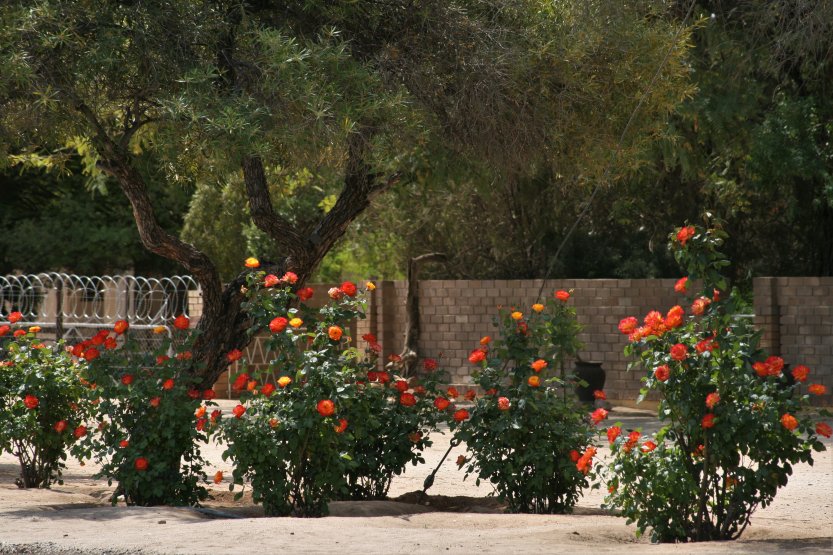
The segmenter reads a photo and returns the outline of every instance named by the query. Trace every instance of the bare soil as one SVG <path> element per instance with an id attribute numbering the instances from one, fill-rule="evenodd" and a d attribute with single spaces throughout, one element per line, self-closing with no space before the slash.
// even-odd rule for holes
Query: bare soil
<path id="1" fill-rule="evenodd" d="M 449 435 L 435 435 L 433 448 L 425 454 L 426 464 L 411 468 L 394 479 L 388 501 L 331 502 L 329 517 L 318 519 L 264 518 L 262 508 L 252 504 L 250 490 L 237 502 L 227 483 L 212 487 L 213 499 L 201 510 L 165 507 L 148 508 L 112 506 L 107 501 L 112 490 L 106 482 L 92 477 L 97 468 L 71 461 L 64 475 L 65 484 L 46 490 L 20 490 L 13 484 L 18 472 L 16 460 L 8 454 L 0 455 L 0 553 L 53 553 L 57 554 L 100 553 L 203 553 L 239 555 L 254 552 L 323 553 L 337 551 L 369 553 L 548 553 L 577 552 L 728 553 L 833 553 L 833 441 L 826 440 L 827 451 L 816 454 L 815 466 L 799 465 L 772 505 L 756 512 L 742 540 L 731 542 L 651 546 L 647 538 L 637 538 L 635 527 L 601 509 L 602 492 L 587 491 L 572 515 L 506 515 L 487 484 L 475 485 L 472 476 L 465 481 L 454 460 L 465 451 L 465 446 L 456 447 L 443 463 L 427 496 L 422 495 L 423 480 L 439 463 L 449 444 Z M 610 418 L 628 428 L 656 429 L 657 421 L 630 413 L 618 419 L 615 411 Z M 222 445 L 211 445 L 204 451 L 212 466 L 210 474 L 220 469 L 230 476 L 231 466 L 221 460 Z M 604 446 L 598 450 L 602 458 L 609 453 Z"/>

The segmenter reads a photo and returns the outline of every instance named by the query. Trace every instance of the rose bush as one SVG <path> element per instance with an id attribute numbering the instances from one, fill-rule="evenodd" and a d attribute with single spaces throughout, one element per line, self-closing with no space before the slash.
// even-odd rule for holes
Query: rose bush
<path id="1" fill-rule="evenodd" d="M 665 425 L 655 436 L 643 436 L 636 430 L 627 435 L 616 425 L 607 430 L 613 456 L 607 475 L 609 486 L 608 507 L 618 509 L 643 532 L 650 528 L 653 541 L 693 541 L 735 539 L 744 531 L 755 508 L 771 503 L 779 487 L 786 485 L 794 464 L 812 461 L 812 452 L 825 449 L 817 435 L 830 435 L 830 426 L 805 413 L 809 394 L 802 394 L 810 370 L 798 365 L 787 376 L 782 358 L 767 356 L 758 348 L 759 336 L 748 319 L 738 316 L 747 310 L 738 291 L 730 290 L 720 270 L 730 263 L 718 250 L 726 236 L 718 229 L 705 230 L 686 225 L 672 237 L 672 248 L 687 277 L 677 282 L 676 291 L 684 295 L 696 279 L 702 287 L 693 292 L 688 316 L 680 304 L 664 314 L 652 310 L 640 324 L 635 317 L 624 318 L 619 327 L 631 339 L 625 353 L 639 358 L 636 364 L 644 370 L 642 398 L 651 390 L 660 396 L 658 416 Z M 818 392 L 811 384 L 805 391 Z"/>
<path id="2" fill-rule="evenodd" d="M 62 483 L 61 474 L 69 447 L 87 430 L 85 424 L 90 405 L 85 401 L 86 389 L 79 382 L 78 370 L 61 342 L 49 347 L 38 339 L 39 328 L 35 327 L 15 329 L 19 313 L 11 313 L 9 324 L 0 323 L 0 451 L 8 451 L 18 458 L 22 471 L 16 482 L 20 488 L 45 488 L 55 482 Z"/>
<path id="3" fill-rule="evenodd" d="M 428 434 L 434 426 L 435 413 L 430 408 L 434 380 L 429 377 L 421 382 L 398 380 L 387 371 L 377 370 L 376 357 L 380 349 L 373 336 L 366 336 L 367 347 L 362 350 L 349 345 L 348 331 L 351 321 L 364 317 L 364 303 L 355 284 L 347 282 L 329 291 L 331 302 L 316 310 L 303 303 L 313 295 L 309 288 L 292 291 L 296 278 L 291 272 L 279 278 L 257 270 L 248 276 L 246 309 L 253 321 L 252 334 L 267 330 L 271 334 L 265 344 L 271 358 L 266 374 L 278 376 L 276 383 L 267 382 L 254 371 L 241 373 L 232 387 L 243 392 L 242 403 L 235 410 L 235 417 L 224 422 L 219 436 L 229 445 L 223 456 L 235 462 L 232 488 L 250 479 L 255 502 L 262 502 L 268 515 L 320 516 L 327 513 L 327 504 L 331 499 L 380 497 L 386 494 L 392 475 L 400 473 L 407 463 L 420 461 L 420 451 L 429 445 Z"/>
<path id="4" fill-rule="evenodd" d="M 127 505 L 193 505 L 206 498 L 204 462 L 199 450 L 199 443 L 205 443 L 212 428 L 219 420 L 219 411 L 208 412 L 215 393 L 211 390 L 199 391 L 186 367 L 191 363 L 190 347 L 196 335 L 188 329 L 188 319 L 183 315 L 174 320 L 172 334 L 168 336 L 165 326 L 155 330 L 166 337 L 155 351 L 149 352 L 130 337 L 129 324 L 124 321 L 117 322 L 112 330 L 101 330 L 92 338 L 74 346 L 71 352 L 82 362 L 84 382 L 95 399 L 94 426 L 73 448 L 73 453 L 80 458 L 92 458 L 102 466 L 96 477 L 105 477 L 109 484 L 118 483 L 110 501 L 115 504 L 122 495 Z"/>
<path id="5" fill-rule="evenodd" d="M 574 310 L 567 304 L 570 294 L 560 290 L 546 305 L 535 305 L 528 316 L 519 311 L 501 311 L 497 323 L 500 329 L 500 339 L 493 341 L 488 337 L 482 338 L 480 346 L 471 353 L 469 361 L 479 367 L 472 378 L 486 393 L 475 401 L 471 411 L 457 411 L 451 424 L 456 439 L 465 442 L 473 457 L 457 462 L 466 468 L 466 477 L 472 474 L 493 484 L 499 497 L 512 512 L 554 513 L 567 512 L 574 506 L 582 489 L 588 486 L 595 449 L 592 445 L 594 430 L 583 409 L 566 389 L 571 383 L 551 371 L 562 367 L 563 358 L 575 350 L 577 327 Z"/>

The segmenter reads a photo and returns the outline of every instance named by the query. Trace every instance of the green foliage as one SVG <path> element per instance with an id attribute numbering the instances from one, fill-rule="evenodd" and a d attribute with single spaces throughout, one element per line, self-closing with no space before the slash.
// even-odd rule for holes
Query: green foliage
<path id="1" fill-rule="evenodd" d="M 280 279 L 260 271 L 248 275 L 246 308 L 253 321 L 252 334 L 268 329 L 271 334 L 265 345 L 271 357 L 267 372 L 278 377 L 274 384 L 261 377 L 260 383 L 246 372 L 238 376 L 232 388 L 247 391 L 242 404 L 235 409 L 235 417 L 223 423 L 219 435 L 229 445 L 223 456 L 235 462 L 233 487 L 250 479 L 255 502 L 262 502 L 268 515 L 325 516 L 329 500 L 376 498 L 386 495 L 393 475 L 401 473 L 407 464 L 421 462 L 421 451 L 431 444 L 427 434 L 435 428 L 438 415 L 431 405 L 436 377 L 431 374 L 419 382 L 398 380 L 393 385 L 388 371 L 376 371 L 379 348 L 373 336 L 365 336 L 368 346 L 363 353 L 351 345 L 347 335 L 351 322 L 364 317 L 364 300 L 357 296 L 357 287 L 348 281 L 329 292 L 334 301 L 316 310 L 298 301 L 290 286 L 297 278 L 290 273 Z"/>
<path id="2" fill-rule="evenodd" d="M 457 413 L 451 425 L 456 440 L 465 442 L 474 458 L 457 462 L 461 467 L 467 463 L 466 475 L 476 474 L 478 485 L 481 480 L 490 481 L 511 512 L 553 513 L 569 512 L 578 500 L 582 488 L 589 486 L 587 477 L 595 449 L 591 445 L 593 430 L 582 410 L 567 389 L 570 384 L 561 376 L 547 376 L 546 367 L 554 368 L 561 364 L 565 355 L 575 353 L 577 327 L 574 310 L 566 306 L 566 301 L 549 300 L 542 312 L 534 311 L 527 319 L 520 313 L 502 312 L 498 322 L 501 339 L 484 345 L 473 352 L 470 360 L 481 367 L 473 373 L 475 383 L 486 391 L 486 395 L 476 401 L 470 415 Z"/>
<path id="3" fill-rule="evenodd" d="M 801 393 L 808 368 L 796 365 L 790 374 L 784 371 L 784 361 L 778 357 L 767 357 L 758 347 L 759 335 L 747 320 L 739 316 L 744 303 L 736 291 L 726 292 L 727 280 L 720 272 L 729 262 L 719 250 L 726 236 L 720 229 L 682 228 L 672 241 L 676 258 L 692 279 L 700 279 L 701 289 L 695 293 L 689 317 L 678 305 L 664 318 L 659 312 L 650 312 L 641 328 L 633 317 L 622 321 L 619 328 L 632 336 L 625 353 L 639 358 L 636 366 L 645 369 L 643 395 L 652 390 L 660 395 L 658 415 L 665 425 L 655 437 L 643 441 L 638 431 L 624 437 L 617 426 L 607 432 L 614 458 L 609 468 L 610 494 L 606 501 L 608 507 L 620 509 L 628 520 L 636 523 L 640 533 L 650 528 L 653 541 L 695 541 L 735 539 L 744 531 L 755 508 L 770 505 L 779 487 L 786 485 L 794 464 L 812 461 L 812 452 L 825 449 L 817 436 L 825 432 L 824 424 L 814 427 L 811 414 L 803 414 L 809 403 L 809 395 Z M 809 385 L 808 390 L 812 394 L 817 386 Z"/>
<path id="4" fill-rule="evenodd" d="M 66 168 L 72 174 L 60 175 L 56 172 L 7 170 L 0 172 L 0 274 L 18 271 L 29 273 L 58 270 L 85 275 L 98 275 L 129 271 L 142 275 L 170 274 L 177 270 L 174 264 L 141 248 L 138 234 L 127 199 L 105 179 L 106 188 L 93 190 L 86 187 L 77 161 L 71 161 Z M 188 204 L 188 193 L 180 187 L 168 188 L 154 182 L 151 187 L 160 224 L 172 233 L 177 233 L 181 225 L 181 214 Z"/>
<path id="5" fill-rule="evenodd" d="M 78 370 L 60 342 L 53 346 L 45 346 L 38 338 L 36 329 L 15 329 L 6 324 L 0 324 L 0 452 L 7 451 L 18 458 L 22 472 L 16 482 L 20 488 L 48 488 L 53 482 L 63 483 L 61 476 L 69 448 L 83 430 L 90 406 L 85 400 L 85 388 L 80 384 Z M 18 332 L 15 337 L 2 337 L 13 332 Z"/>
<path id="6" fill-rule="evenodd" d="M 73 355 L 87 361 L 84 377 L 96 399 L 94 416 L 99 425 L 73 447 L 73 454 L 81 458 L 93 458 L 101 467 L 96 476 L 117 484 L 110 501 L 115 505 L 121 497 L 127 505 L 151 506 L 156 505 L 193 505 L 206 498 L 204 461 L 200 454 L 198 444 L 208 441 L 208 433 L 219 417 L 219 410 L 208 416 L 200 400 L 214 398 L 213 390 L 197 390 L 193 375 L 186 371 L 194 336 L 192 332 L 175 327 L 170 338 L 166 338 L 154 352 L 149 352 L 131 337 L 125 321 L 119 321 L 113 331 L 104 329 L 92 338 L 73 347 Z"/>

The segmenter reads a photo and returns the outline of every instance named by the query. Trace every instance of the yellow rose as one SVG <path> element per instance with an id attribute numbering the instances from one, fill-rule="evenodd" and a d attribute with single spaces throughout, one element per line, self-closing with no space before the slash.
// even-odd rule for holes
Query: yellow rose
<path id="1" fill-rule="evenodd" d="M 292 318 L 289 322 L 290 326 L 294 328 L 298 328 L 302 326 L 303 324 L 303 320 L 299 318 L 295 317 L 296 318 Z"/>
<path id="2" fill-rule="evenodd" d="M 539 313 L 543 311 L 545 307 L 543 304 L 537 303 L 532 305 L 532 309 L 537 313 Z"/>
<path id="3" fill-rule="evenodd" d="M 523 314 L 520 312 L 516 311 L 511 313 L 511 318 L 514 320 L 518 321 L 522 319 L 523 318 Z"/>

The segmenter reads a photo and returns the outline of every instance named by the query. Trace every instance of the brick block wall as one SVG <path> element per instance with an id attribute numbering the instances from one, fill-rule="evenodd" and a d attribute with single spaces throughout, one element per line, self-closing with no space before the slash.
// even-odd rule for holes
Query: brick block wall
<path id="1" fill-rule="evenodd" d="M 825 384 L 829 394 L 814 399 L 815 404 L 833 406 L 833 324 L 833 277 L 764 277 L 754 279 L 755 303 L 755 324 L 763 333 L 763 346 L 772 353 L 783 357 L 787 363 L 794 365 L 803 364 L 809 367 L 811 372 L 808 382 Z"/>
<path id="2" fill-rule="evenodd" d="M 628 361 L 622 351 L 628 339 L 618 332 L 617 325 L 622 318 L 633 315 L 641 319 L 648 311 L 656 309 L 664 313 L 682 299 L 673 291 L 674 279 L 613 280 L 537 280 L 422 280 L 419 285 L 422 331 L 419 349 L 421 356 L 441 359 L 443 367 L 450 371 L 452 384 L 471 384 L 468 355 L 483 335 L 496 335 L 493 322 L 498 306 L 513 307 L 528 313 L 543 282 L 543 294 L 550 295 L 557 289 L 573 290 L 572 303 L 584 328 L 579 339 L 586 345 L 580 354 L 583 359 L 602 362 L 607 374 L 606 393 L 613 402 L 632 403 L 639 393 L 641 372 L 626 372 Z M 828 391 L 833 390 L 833 277 L 777 277 L 754 279 L 754 301 L 755 323 L 762 332 L 762 347 L 770 353 L 780 355 L 791 365 L 804 364 L 811 368 L 811 382 L 826 384 Z M 401 351 L 404 337 L 406 281 L 381 281 L 369 296 L 367 318 L 356 323 L 349 331 L 354 342 L 365 333 L 374 333 L 383 347 L 382 360 Z M 312 305 L 319 306 L 327 300 L 326 292 L 334 284 L 315 284 Z M 255 343 L 247 350 L 247 358 L 257 364 L 264 365 L 262 349 Z M 214 386 L 219 395 L 226 395 L 229 390 L 227 374 Z M 189 301 L 192 319 L 199 316 L 199 298 L 195 295 Z M 813 400 L 817 404 L 833 406 L 833 396 L 829 394 Z"/>

